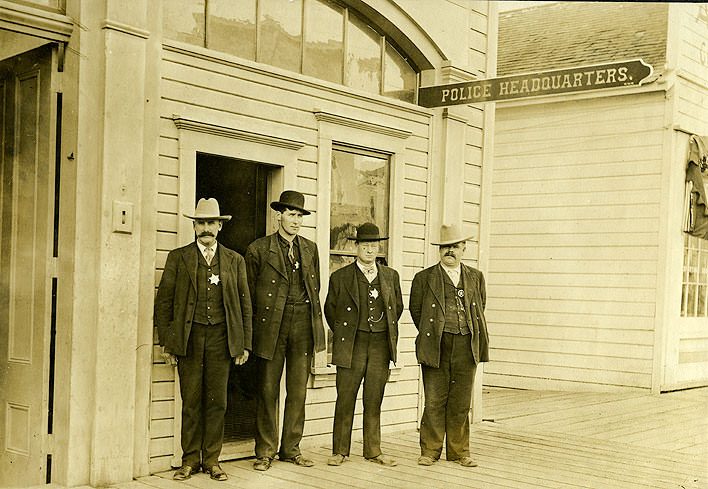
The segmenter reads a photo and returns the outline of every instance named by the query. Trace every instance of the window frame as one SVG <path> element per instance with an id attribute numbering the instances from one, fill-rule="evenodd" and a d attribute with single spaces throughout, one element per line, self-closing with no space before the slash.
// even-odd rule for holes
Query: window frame
<path id="1" fill-rule="evenodd" d="M 327 243 L 327 259 L 320 259 L 320 275 L 321 281 L 320 298 L 324 305 L 329 285 L 329 246 L 331 187 L 331 168 L 332 148 L 343 147 L 388 155 L 389 159 L 389 204 L 388 229 L 380 231 L 390 237 L 388 245 L 388 265 L 400 271 L 403 265 L 403 205 L 406 140 L 413 134 L 409 130 L 388 126 L 315 109 L 313 113 L 318 123 L 317 148 L 318 177 L 319 187 L 324 190 L 317 197 L 317 242 L 321 244 Z M 328 351 L 316 352 L 311 382 L 313 387 L 334 386 L 336 367 L 327 363 Z M 396 380 L 403 368 L 400 361 L 395 365 L 391 365 L 391 381 Z M 323 325 L 326 335 L 328 327 L 325 318 Z M 401 345 L 398 341 L 398 356 L 400 360 Z"/>

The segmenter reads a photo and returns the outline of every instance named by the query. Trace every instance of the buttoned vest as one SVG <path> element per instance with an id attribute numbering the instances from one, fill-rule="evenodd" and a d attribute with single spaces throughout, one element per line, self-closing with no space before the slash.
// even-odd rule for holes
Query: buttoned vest
<path id="1" fill-rule="evenodd" d="M 464 295 L 460 296 L 460 293 L 464 294 L 464 289 L 456 287 L 452 282 L 447 273 L 443 269 L 443 281 L 445 305 L 445 323 L 442 331 L 455 334 L 470 334 L 470 329 L 467 320 L 467 316 L 464 310 Z M 464 279 L 460 275 L 460 282 Z"/>
<path id="2" fill-rule="evenodd" d="M 382 332 L 387 331 L 387 322 L 385 314 L 385 306 L 381 292 L 380 279 L 380 274 L 377 275 L 373 282 L 369 283 L 362 271 L 356 265 L 356 273 L 358 286 L 359 300 L 359 312 L 358 329 L 362 331 L 375 332 Z"/>
<path id="3" fill-rule="evenodd" d="M 194 315 L 194 322 L 205 324 L 217 324 L 225 322 L 226 318 L 226 312 L 223 304 L 222 285 L 220 273 L 219 258 L 218 248 L 212 259 L 211 265 L 207 265 L 206 261 L 201 252 L 198 252 L 197 285 L 197 298 Z M 217 285 L 211 282 L 217 282 L 215 278 L 210 281 L 210 277 L 219 277 Z"/>

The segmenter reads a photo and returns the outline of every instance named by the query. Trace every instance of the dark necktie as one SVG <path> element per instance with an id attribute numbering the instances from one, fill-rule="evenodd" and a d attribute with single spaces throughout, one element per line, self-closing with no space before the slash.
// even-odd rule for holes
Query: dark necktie
<path id="1" fill-rule="evenodd" d="M 295 259 L 293 242 L 291 241 L 289 241 L 288 257 L 290 261 L 290 262 L 294 264 L 296 260 Z"/>

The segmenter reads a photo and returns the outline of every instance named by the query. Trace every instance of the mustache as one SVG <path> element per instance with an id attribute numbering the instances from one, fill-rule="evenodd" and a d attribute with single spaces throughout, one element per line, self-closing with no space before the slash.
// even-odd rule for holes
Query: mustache
<path id="1" fill-rule="evenodd" d="M 449 252 L 446 252 L 444 256 L 453 256 L 454 258 L 455 254 L 455 253 L 451 251 L 447 251 Z"/>
<path id="2" fill-rule="evenodd" d="M 214 234 L 208 231 L 205 231 L 198 235 L 198 237 L 203 237 L 207 236 L 214 237 Z"/>

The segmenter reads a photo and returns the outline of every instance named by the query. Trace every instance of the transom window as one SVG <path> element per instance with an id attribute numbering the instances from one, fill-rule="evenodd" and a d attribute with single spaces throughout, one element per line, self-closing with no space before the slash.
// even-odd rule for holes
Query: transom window
<path id="1" fill-rule="evenodd" d="M 684 253 L 682 299 L 681 316 L 686 317 L 708 317 L 708 241 L 685 233 Z"/>
<path id="2" fill-rule="evenodd" d="M 163 0 L 163 35 L 167 38 L 208 48 L 362 90 L 409 102 L 415 103 L 417 83 L 417 71 L 400 52 L 389 39 L 350 8 L 329 0 Z"/>

